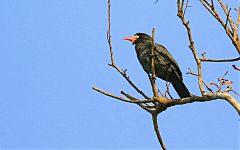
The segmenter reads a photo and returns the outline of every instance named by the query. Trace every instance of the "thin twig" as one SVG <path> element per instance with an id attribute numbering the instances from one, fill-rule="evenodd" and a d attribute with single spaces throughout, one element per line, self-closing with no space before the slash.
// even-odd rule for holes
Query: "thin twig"
<path id="1" fill-rule="evenodd" d="M 185 74 L 188 74 L 198 77 L 198 74 L 194 73 L 191 69 L 192 68 L 188 68 L 189 71 Z"/>
<path id="2" fill-rule="evenodd" d="M 222 86 L 224 81 L 224 77 L 228 74 L 228 71 L 226 71 L 223 76 L 218 78 L 219 84 L 219 92 L 222 92 Z"/>
<path id="3" fill-rule="evenodd" d="M 224 12 L 229 21 L 231 29 L 232 29 L 233 32 L 234 30 L 235 26 L 234 28 L 234 23 L 229 13 L 230 13 L 231 9 L 230 7 L 228 11 L 228 7 L 226 4 L 226 6 L 220 1 L 222 0 L 218 0 L 219 3 L 222 8 L 222 9 Z"/>
<path id="4" fill-rule="evenodd" d="M 152 99 L 143 100 L 135 99 L 130 100 L 125 98 L 114 95 L 110 93 L 104 91 L 98 88 L 94 87 L 92 87 L 92 89 L 101 93 L 105 95 L 119 100 L 130 103 L 137 103 L 135 104 L 142 103 L 147 103 L 155 101 Z"/>
<path id="5" fill-rule="evenodd" d="M 191 69 L 192 68 L 188 68 L 189 71 L 185 74 L 188 74 L 198 77 L 198 74 L 194 73 Z M 211 92 L 212 93 L 213 93 L 212 89 L 203 81 L 205 80 L 202 80 L 203 85 L 207 88 L 207 90 Z"/>
<path id="6" fill-rule="evenodd" d="M 232 91 L 233 93 L 239 96 L 240 96 L 240 94 L 233 90 Z"/>
<path id="7" fill-rule="evenodd" d="M 138 105 L 145 110 L 150 113 L 151 113 L 151 109 L 148 109 L 151 107 L 146 103 L 137 103 L 137 105 Z M 121 91 L 121 95 L 122 94 L 128 98 L 132 100 L 136 99 L 136 98 L 128 94 L 123 91 Z M 145 105 L 146 105 L 146 106 L 145 107 Z"/>
<path id="8" fill-rule="evenodd" d="M 188 6 L 189 8 L 188 4 L 189 0 L 187 0 L 185 8 L 183 12 L 183 16 L 185 16 Z M 183 1 L 182 3 L 184 3 Z"/>
<path id="9" fill-rule="evenodd" d="M 232 67 L 236 70 L 240 71 L 240 67 L 235 66 L 237 65 L 232 65 Z"/>
<path id="10" fill-rule="evenodd" d="M 226 59 L 207 59 L 205 58 L 199 59 L 203 62 L 230 62 L 239 61 L 240 59 L 240 57 L 236 57 L 238 58 Z"/>
<path id="11" fill-rule="evenodd" d="M 166 80 L 166 90 L 164 94 L 166 98 L 167 97 L 166 94 L 167 93 L 169 95 L 170 99 L 173 99 L 172 95 L 171 97 L 169 86 L 170 86 L 170 82 L 167 82 Z"/>
<path id="12" fill-rule="evenodd" d="M 231 13 L 231 7 L 228 11 L 225 24 L 225 28 L 226 28 L 229 21 L 230 11 Z"/>

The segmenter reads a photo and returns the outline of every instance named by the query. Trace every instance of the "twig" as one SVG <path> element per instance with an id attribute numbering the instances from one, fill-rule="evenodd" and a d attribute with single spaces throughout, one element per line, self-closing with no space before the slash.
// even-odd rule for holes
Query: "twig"
<path id="1" fill-rule="evenodd" d="M 219 92 L 220 90 L 219 86 L 215 83 L 211 83 L 207 86 L 215 86 L 218 90 Z"/>
<path id="2" fill-rule="evenodd" d="M 212 89 L 203 81 L 204 86 L 208 89 L 207 90 L 211 92 L 212 93 L 214 93 Z"/>
<path id="3" fill-rule="evenodd" d="M 240 57 L 236 57 L 238 58 L 226 59 L 207 59 L 205 58 L 199 59 L 203 62 L 230 62 L 239 61 L 240 59 Z"/>
<path id="4" fill-rule="evenodd" d="M 225 24 L 225 28 L 226 28 L 229 21 L 230 11 L 231 13 L 231 7 L 228 11 Z"/>
<path id="5" fill-rule="evenodd" d="M 187 0 L 185 8 L 183 12 L 183 16 L 185 16 L 187 8 L 189 7 L 188 4 L 189 0 Z M 184 3 L 184 1 L 182 1 L 182 6 Z M 181 9 L 183 9 L 182 7 Z"/>
<path id="6" fill-rule="evenodd" d="M 232 91 L 233 93 L 239 96 L 240 96 L 240 94 L 233 90 Z"/>
<path id="7" fill-rule="evenodd" d="M 109 65 L 117 70 L 126 80 L 134 89 L 146 99 L 149 99 L 149 97 L 142 91 L 131 81 L 129 77 L 126 73 L 127 72 L 120 69 L 115 65 L 113 65 L 109 64 Z"/>
<path id="8" fill-rule="evenodd" d="M 157 116 L 156 114 L 152 114 L 152 118 L 155 132 L 157 136 L 159 142 L 163 150 L 166 150 L 166 147 L 161 136 L 160 132 L 158 127 Z"/>
<path id="9" fill-rule="evenodd" d="M 198 74 L 194 73 L 191 69 L 192 68 L 188 68 L 189 71 L 185 74 L 191 74 L 189 75 L 197 76 L 198 78 Z"/>
<path id="10" fill-rule="evenodd" d="M 130 103 L 137 103 L 135 104 L 142 103 L 147 103 L 155 101 L 152 99 L 143 100 L 135 99 L 131 99 L 133 100 L 126 99 L 122 97 L 116 96 L 110 93 L 104 91 L 98 88 L 94 87 L 92 87 L 92 89 L 101 93 L 105 95 L 119 100 Z"/>
<path id="11" fill-rule="evenodd" d="M 218 1 L 224 12 L 227 18 L 228 21 L 229 19 L 230 26 L 233 32 L 234 30 L 235 26 L 234 28 L 234 23 L 229 13 L 230 13 L 231 9 L 230 7 L 228 11 L 228 7 L 227 4 L 225 8 L 224 4 L 220 1 L 222 0 L 218 0 Z"/>
<path id="12" fill-rule="evenodd" d="M 137 103 L 137 105 L 138 105 L 145 110 L 150 113 L 151 113 L 151 109 L 148 109 L 151 107 L 146 103 Z M 128 98 L 132 100 L 136 99 L 136 98 L 128 94 L 123 91 L 121 91 L 121 95 L 122 94 Z M 146 105 L 146 106 L 145 107 L 145 105 Z"/>
<path id="13" fill-rule="evenodd" d="M 232 65 L 232 67 L 236 70 L 240 71 L 240 67 L 235 66 L 237 65 Z"/>
<path id="14" fill-rule="evenodd" d="M 191 69 L 192 68 L 188 68 L 189 71 L 185 74 L 191 74 L 189 75 L 197 76 L 198 78 L 198 74 L 194 73 Z M 213 92 L 211 88 L 209 88 L 209 87 L 204 81 L 203 79 L 202 82 L 209 92 L 210 91 L 212 94 Z"/>
<path id="15" fill-rule="evenodd" d="M 174 99 L 173 98 L 170 93 L 170 88 L 169 90 L 170 83 L 166 81 L 166 90 L 164 94 L 166 98 L 167 97 L 166 94 L 167 93 L 169 95 L 170 99 Z"/>
<path id="16" fill-rule="evenodd" d="M 226 71 L 223 76 L 218 78 L 219 84 L 219 92 L 222 92 L 222 86 L 224 81 L 223 81 L 225 76 L 228 74 L 228 71 Z"/>

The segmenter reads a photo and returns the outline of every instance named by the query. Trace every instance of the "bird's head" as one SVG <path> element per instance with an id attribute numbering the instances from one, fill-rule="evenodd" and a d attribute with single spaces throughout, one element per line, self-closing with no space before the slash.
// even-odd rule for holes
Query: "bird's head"
<path id="1" fill-rule="evenodd" d="M 151 36 L 148 35 L 144 33 L 136 33 L 135 35 L 131 37 L 127 37 L 123 38 L 123 40 L 127 40 L 131 42 L 133 45 L 137 43 L 138 42 L 148 40 L 152 40 Z"/>

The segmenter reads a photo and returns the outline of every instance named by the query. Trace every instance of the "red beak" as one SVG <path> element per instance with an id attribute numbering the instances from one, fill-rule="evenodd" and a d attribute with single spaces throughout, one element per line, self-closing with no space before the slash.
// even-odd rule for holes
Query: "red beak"
<path id="1" fill-rule="evenodd" d="M 133 37 L 127 37 L 123 38 L 123 40 L 127 40 L 132 42 L 132 43 L 138 39 L 136 36 L 131 36 Z"/>

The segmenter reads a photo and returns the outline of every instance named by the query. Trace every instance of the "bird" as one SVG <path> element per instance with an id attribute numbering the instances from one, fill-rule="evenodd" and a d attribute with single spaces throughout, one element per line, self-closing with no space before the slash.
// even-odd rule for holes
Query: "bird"
<path id="1" fill-rule="evenodd" d="M 190 93 L 183 81 L 182 74 L 182 73 L 179 66 L 176 61 L 166 48 L 163 45 L 155 43 L 154 58 L 154 65 L 156 77 L 169 82 L 171 83 L 178 94 L 180 98 L 190 97 Z M 135 49 L 137 56 L 138 59 L 143 69 L 148 75 L 152 73 L 151 63 L 152 55 L 152 37 L 145 33 L 136 33 L 134 36 L 122 38 L 129 41 L 134 45 L 135 45 Z"/>

